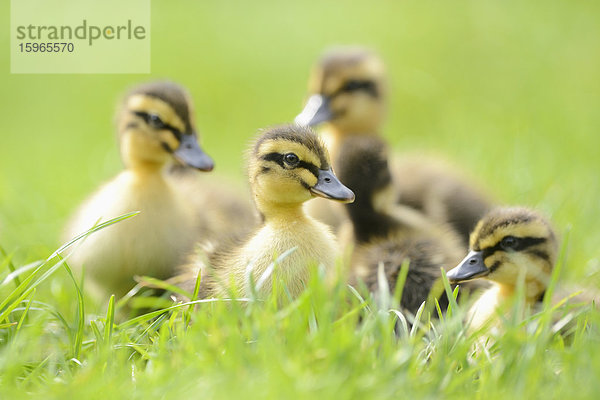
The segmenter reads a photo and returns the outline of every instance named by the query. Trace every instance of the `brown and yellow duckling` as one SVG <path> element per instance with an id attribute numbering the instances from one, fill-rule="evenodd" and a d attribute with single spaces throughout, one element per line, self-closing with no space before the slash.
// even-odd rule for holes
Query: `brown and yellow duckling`
<path id="1" fill-rule="evenodd" d="M 249 267 L 254 281 L 258 282 L 276 258 L 291 250 L 288 256 L 280 261 L 274 273 L 285 285 L 291 296 L 297 296 L 303 289 L 309 278 L 309 266 L 321 264 L 327 268 L 332 268 L 336 258 L 339 254 L 335 238 L 327 226 L 306 215 L 303 206 L 306 201 L 319 197 L 342 202 L 354 201 L 354 193 L 342 184 L 333 173 L 326 148 L 319 139 L 310 129 L 291 125 L 270 128 L 260 135 L 249 151 L 248 176 L 256 207 L 263 218 L 262 226 L 238 244 L 221 247 L 208 256 L 208 267 L 199 262 L 203 280 L 202 297 L 227 297 L 233 294 L 239 297 L 249 297 L 248 272 Z M 260 295 L 271 292 L 272 276 L 259 289 Z M 182 287 L 192 286 L 184 283 Z"/>
<path id="2" fill-rule="evenodd" d="M 357 135 L 380 136 L 386 112 L 388 86 L 384 63 L 376 54 L 367 49 L 356 47 L 341 47 L 326 52 L 313 69 L 309 83 L 309 97 L 304 109 L 296 118 L 297 123 L 312 126 L 323 124 L 322 134 L 333 160 L 337 160 L 340 147 L 348 137 Z M 469 234 L 477 222 L 490 206 L 488 199 L 471 183 L 439 160 L 425 157 L 404 157 L 390 160 L 394 185 L 398 190 L 399 196 L 396 201 L 420 211 L 435 221 L 450 224 L 467 242 Z M 337 229 L 343 219 L 342 211 L 322 202 L 312 202 L 310 209 L 311 214 Z"/>
<path id="3" fill-rule="evenodd" d="M 558 246 L 557 236 L 549 221 L 539 213 L 531 209 L 520 207 L 502 207 L 490 211 L 477 225 L 471 236 L 470 243 L 470 251 L 463 261 L 447 274 L 449 281 L 456 283 L 460 283 L 482 278 L 490 282 L 492 286 L 480 296 L 468 311 L 467 319 L 470 323 L 469 331 L 475 331 L 489 323 L 496 327 L 499 322 L 499 314 L 507 311 L 507 302 L 514 298 L 520 279 L 524 285 L 525 304 L 530 310 L 541 303 L 551 278 L 552 272 L 557 258 Z"/>
<path id="4" fill-rule="evenodd" d="M 409 260 L 409 269 L 401 300 L 401 308 L 414 314 L 430 294 L 437 297 L 444 311 L 448 304 L 441 283 L 441 268 L 449 268 L 461 258 L 461 242 L 459 237 L 449 228 L 435 224 L 416 211 L 385 201 L 393 190 L 392 180 L 385 143 L 378 137 L 356 136 L 347 138 L 341 146 L 337 165 L 339 178 L 350 185 L 356 193 L 356 201 L 345 206 L 351 222 L 350 235 L 354 248 L 352 259 L 352 282 L 361 281 L 374 293 L 381 289 L 378 285 L 378 265 L 382 263 L 389 286 L 390 292 L 394 292 L 396 283 L 403 264 Z"/>
<path id="5" fill-rule="evenodd" d="M 113 293 L 121 297 L 135 285 L 133 277 L 137 275 L 148 275 L 160 278 L 169 277 L 191 249 L 203 228 L 192 199 L 186 197 L 185 192 L 164 170 L 175 159 L 199 171 L 211 171 L 214 165 L 212 159 L 203 152 L 198 144 L 189 95 L 179 86 L 170 82 L 157 82 L 137 86 L 126 95 L 118 113 L 117 122 L 121 154 L 126 169 L 102 187 L 80 206 L 68 225 L 64 236 L 67 240 L 87 230 L 97 223 L 134 211 L 140 211 L 139 215 L 106 228 L 89 236 L 76 248 L 68 262 L 78 270 L 85 268 L 85 275 L 96 295 L 107 295 Z"/>

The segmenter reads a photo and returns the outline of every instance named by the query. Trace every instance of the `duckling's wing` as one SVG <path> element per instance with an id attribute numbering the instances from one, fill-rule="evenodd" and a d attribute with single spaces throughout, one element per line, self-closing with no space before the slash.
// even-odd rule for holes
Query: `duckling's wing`
<path id="1" fill-rule="evenodd" d="M 391 167 L 395 182 L 400 192 L 400 202 L 421 211 L 436 221 L 441 221 L 449 223 L 455 231 L 459 233 L 466 243 L 471 232 L 481 217 L 492 208 L 492 203 L 473 181 L 455 168 L 447 163 L 435 158 L 416 155 L 399 157 L 394 157 Z"/>

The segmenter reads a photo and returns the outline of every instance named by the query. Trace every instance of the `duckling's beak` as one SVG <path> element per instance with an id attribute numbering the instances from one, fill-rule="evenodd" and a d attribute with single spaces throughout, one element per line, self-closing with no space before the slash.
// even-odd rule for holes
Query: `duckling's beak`
<path id="1" fill-rule="evenodd" d="M 489 274 L 489 269 L 484 265 L 483 254 L 481 251 L 471 251 L 461 262 L 461 263 L 446 274 L 451 283 L 458 283 L 478 278 Z"/>
<path id="2" fill-rule="evenodd" d="M 311 193 L 317 196 L 338 201 L 345 203 L 351 203 L 354 201 L 355 197 L 354 193 L 348 188 L 341 183 L 330 168 L 329 170 L 319 170 L 318 177 L 318 181 L 316 185 L 310 188 Z"/>
<path id="3" fill-rule="evenodd" d="M 209 156 L 200 148 L 195 134 L 183 134 L 178 148 L 172 154 L 181 162 L 191 167 L 204 171 L 211 171 L 214 167 L 214 163 L 210 156 Z"/>
<path id="4" fill-rule="evenodd" d="M 298 125 L 307 126 L 314 126 L 322 122 L 329 121 L 333 116 L 331 111 L 329 98 L 320 94 L 315 94 L 310 96 L 302 112 L 294 120 Z"/>

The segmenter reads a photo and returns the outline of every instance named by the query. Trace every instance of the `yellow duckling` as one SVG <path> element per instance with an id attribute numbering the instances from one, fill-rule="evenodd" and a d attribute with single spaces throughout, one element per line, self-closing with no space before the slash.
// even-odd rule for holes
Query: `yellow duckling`
<path id="1" fill-rule="evenodd" d="M 481 295 L 468 311 L 467 321 L 471 321 L 470 330 L 476 331 L 498 315 L 498 310 L 505 308 L 505 303 L 514 296 L 520 278 L 524 280 L 525 306 L 532 307 L 542 301 L 548 285 L 557 256 L 558 246 L 556 235 L 549 221 L 536 211 L 520 207 L 507 207 L 493 209 L 478 223 L 471 236 L 469 253 L 460 264 L 446 274 L 452 283 L 460 283 L 483 277 L 492 283 L 491 287 Z"/>
<path id="2" fill-rule="evenodd" d="M 69 239 L 87 230 L 99 221 L 104 221 L 132 211 L 140 211 L 139 215 L 111 226 L 87 237 L 70 257 L 69 263 L 78 270 L 85 268 L 85 275 L 96 295 L 116 294 L 121 297 L 135 285 L 133 277 L 137 275 L 147 275 L 163 278 L 170 276 L 192 247 L 202 226 L 192 202 L 175 182 L 165 174 L 166 167 L 174 159 L 201 171 L 213 170 L 213 162 L 198 145 L 190 100 L 186 92 L 178 85 L 168 82 L 157 82 L 138 86 L 126 96 L 118 114 L 117 124 L 122 158 L 126 169 L 103 186 L 82 205 L 69 223 L 64 238 Z"/>
<path id="3" fill-rule="evenodd" d="M 456 264 L 461 257 L 461 240 L 450 228 L 434 224 L 421 214 L 409 208 L 392 204 L 385 200 L 393 191 L 392 178 L 388 163 L 387 150 L 384 141 L 374 136 L 354 136 L 346 139 L 339 148 L 338 176 L 355 190 L 356 199 L 354 203 L 345 205 L 352 227 L 342 229 L 355 245 L 352 257 L 352 281 L 362 281 L 371 292 L 379 292 L 378 269 L 381 262 L 388 283 L 390 292 L 393 293 L 404 262 L 409 261 L 409 269 L 401 300 L 401 307 L 414 315 L 423 302 L 428 299 L 430 293 L 439 300 L 441 308 L 445 310 L 448 304 L 440 279 L 441 273 L 440 268 L 447 268 Z"/>
<path id="4" fill-rule="evenodd" d="M 351 47 L 334 48 L 325 54 L 313 69 L 309 83 L 310 96 L 303 111 L 296 118 L 296 123 L 313 126 L 323 123 L 322 135 L 333 160 L 337 160 L 340 146 L 349 137 L 355 135 L 380 136 L 381 128 L 385 118 L 388 88 L 385 67 L 381 59 L 371 51 L 363 48 Z M 467 241 L 469 234 L 479 219 L 489 208 L 489 202 L 471 183 L 466 181 L 440 160 L 420 157 L 403 157 L 391 160 L 394 185 L 398 190 L 399 197 L 396 201 L 420 211 L 437 222 L 448 223 Z M 321 202 L 312 202 L 309 213 L 337 229 L 344 218 L 340 208 L 335 209 L 332 205 Z"/>
<path id="5" fill-rule="evenodd" d="M 275 258 L 294 248 L 278 265 L 275 273 L 285 284 L 291 296 L 298 296 L 309 278 L 309 266 L 321 264 L 327 268 L 333 267 L 338 251 L 335 238 L 327 226 L 306 215 L 302 204 L 316 196 L 343 202 L 354 201 L 354 193 L 342 184 L 333 173 L 326 148 L 319 139 L 310 129 L 297 126 L 287 125 L 267 130 L 259 136 L 249 153 L 248 175 L 256 206 L 263 218 L 263 223 L 249 238 L 237 245 L 218 249 L 209 256 L 210 269 L 202 266 L 205 287 L 201 296 L 228 297 L 232 288 L 239 297 L 250 297 L 250 288 L 247 281 L 248 268 L 252 269 L 253 282 L 258 282 Z M 268 278 L 261 287 L 259 293 L 269 293 L 272 288 L 272 279 Z"/>
<path id="6" fill-rule="evenodd" d="M 364 135 L 379 136 L 386 113 L 387 83 L 385 67 L 381 59 L 375 54 L 367 49 L 356 47 L 342 47 L 333 49 L 325 53 L 313 69 L 309 82 L 309 91 L 310 95 L 302 112 L 295 118 L 295 122 L 302 125 L 315 126 L 324 122 L 324 127 L 321 133 L 333 160 L 337 160 L 338 150 L 346 137 L 354 135 Z"/>

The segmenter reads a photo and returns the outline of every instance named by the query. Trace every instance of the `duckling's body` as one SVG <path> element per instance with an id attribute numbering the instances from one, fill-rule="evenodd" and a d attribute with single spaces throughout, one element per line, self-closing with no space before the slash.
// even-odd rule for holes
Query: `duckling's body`
<path id="1" fill-rule="evenodd" d="M 201 220 L 185 192 L 166 172 L 166 167 L 174 157 L 199 170 L 211 170 L 214 162 L 199 148 L 191 117 L 189 100 L 182 88 L 170 82 L 158 82 L 140 86 L 127 95 L 118 118 L 118 125 L 121 150 L 126 169 L 102 187 L 81 206 L 68 225 L 65 234 L 67 240 L 89 229 L 97 223 L 134 211 L 141 211 L 137 216 L 110 226 L 87 237 L 74 251 L 68 262 L 77 270 L 85 269 L 85 275 L 97 295 L 107 295 L 113 293 L 121 297 L 136 284 L 132 278 L 137 275 L 149 275 L 160 278 L 169 277 L 207 225 Z"/>
<path id="2" fill-rule="evenodd" d="M 457 168 L 442 157 L 435 157 L 428 155 L 421 155 L 411 154 L 393 159 L 391 168 L 393 175 L 393 180 L 399 194 L 397 201 L 426 215 L 434 221 L 444 223 L 453 228 L 462 239 L 464 243 L 468 243 L 468 238 L 477 221 L 490 209 L 491 201 L 475 183 L 475 179 Z"/>
<path id="3" fill-rule="evenodd" d="M 492 286 L 482 294 L 468 311 L 467 321 L 471 321 L 470 331 L 477 331 L 489 322 L 493 327 L 499 324 L 498 313 L 507 311 L 507 302 L 514 298 L 520 279 L 524 279 L 525 306 L 531 310 L 541 302 L 550 279 L 557 255 L 558 243 L 553 228 L 547 219 L 535 211 L 520 207 L 506 207 L 495 209 L 488 213 L 477 225 L 471 236 L 469 253 L 460 264 L 447 274 L 451 282 L 459 283 L 482 277 L 491 282 Z"/>
<path id="4" fill-rule="evenodd" d="M 79 269 L 84 268 L 94 291 L 98 294 L 114 293 L 118 296 L 122 296 L 135 285 L 133 277 L 137 275 L 145 275 L 161 278 L 171 275 L 173 267 L 182 261 L 182 257 L 191 249 L 201 224 L 196 220 L 194 211 L 171 183 L 160 174 L 141 176 L 131 171 L 124 171 L 94 194 L 79 210 L 68 227 L 66 237 L 72 237 L 91 228 L 97 221 L 104 221 L 134 211 L 141 211 L 137 216 L 111 226 L 91 235 L 78 247 L 69 260 L 70 264 Z"/>
<path id="5" fill-rule="evenodd" d="M 259 223 L 259 217 L 254 208 L 250 194 L 246 187 L 241 187 L 238 183 L 214 174 L 205 174 L 192 170 L 188 171 L 184 174 L 174 173 L 170 170 L 167 178 L 191 204 L 195 212 L 194 219 L 199 221 L 202 240 L 209 240 L 214 243 L 218 243 L 230 237 L 235 237 L 254 229 Z"/>
<path id="6" fill-rule="evenodd" d="M 393 189 L 391 175 L 388 165 L 387 153 L 384 142 L 376 137 L 355 136 L 348 138 L 341 147 L 338 162 L 338 175 L 354 187 L 357 197 L 355 203 L 345 205 L 352 225 L 352 237 L 354 248 L 352 259 L 353 281 L 363 281 L 371 292 L 379 291 L 378 269 L 381 262 L 391 291 L 393 292 L 404 262 L 410 261 L 408 274 L 401 301 L 402 308 L 414 314 L 435 288 L 433 295 L 439 298 L 441 307 L 445 309 L 447 299 L 441 296 L 442 288 L 438 283 L 441 273 L 440 268 L 448 268 L 461 258 L 460 239 L 448 228 L 434 224 L 421 214 L 397 205 L 391 205 L 380 198 L 388 196 Z"/>
<path id="7" fill-rule="evenodd" d="M 226 282 L 230 279 L 238 283 L 246 281 L 246 268 L 250 263 L 253 267 L 254 283 L 258 281 L 272 262 L 279 256 L 291 249 L 297 249 L 278 263 L 276 276 L 285 283 L 290 294 L 295 297 L 301 293 L 308 280 L 310 267 L 320 263 L 327 268 L 332 268 L 339 253 L 335 237 L 328 226 L 315 220 L 297 209 L 294 216 L 290 213 L 280 218 L 269 218 L 261 228 L 242 246 L 230 253 L 217 253 L 210 258 L 212 265 L 228 266 L 218 272 L 216 280 Z M 228 295 L 228 287 L 221 285 L 216 285 L 211 295 L 221 297 Z M 268 278 L 261 287 L 261 293 L 270 293 L 272 289 L 272 279 Z M 250 295 L 244 286 L 238 294 L 244 297 Z"/>
<path id="8" fill-rule="evenodd" d="M 310 96 L 302 113 L 296 118 L 296 122 L 312 126 L 323 123 L 322 134 L 333 160 L 339 160 L 339 149 L 348 137 L 359 135 L 379 137 L 386 112 L 387 80 L 383 63 L 377 56 L 368 50 L 359 48 L 339 48 L 326 53 L 313 71 L 309 85 Z M 390 160 L 393 182 L 398 195 L 392 202 L 413 207 L 438 223 L 451 225 L 468 243 L 468 235 L 476 223 L 490 206 L 490 202 L 471 181 L 464 179 L 436 159 L 404 156 Z M 342 210 L 334 204 L 315 201 L 309 207 L 310 214 L 337 230 L 344 220 Z"/>
<path id="9" fill-rule="evenodd" d="M 302 203 L 316 196 L 347 202 L 353 200 L 354 194 L 339 182 L 331 170 L 328 153 L 319 139 L 308 129 L 295 126 L 284 126 L 268 130 L 259 137 L 251 151 L 248 174 L 256 206 L 263 217 L 263 225 L 238 244 L 226 245 L 209 255 L 208 266 L 201 267 L 205 284 L 202 295 L 222 297 L 230 295 L 232 290 L 234 295 L 246 297 L 251 295 L 248 279 L 248 266 L 251 266 L 253 282 L 257 283 L 276 258 L 286 252 L 292 250 L 290 254 L 279 262 L 274 274 L 283 282 L 291 296 L 299 295 L 309 278 L 309 266 L 321 264 L 331 269 L 338 254 L 337 242 L 327 226 L 306 215 Z M 265 294 L 271 291 L 272 277 L 268 277 L 258 292 Z"/>

